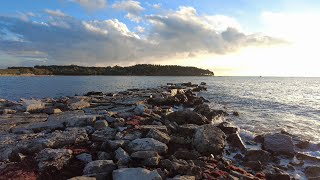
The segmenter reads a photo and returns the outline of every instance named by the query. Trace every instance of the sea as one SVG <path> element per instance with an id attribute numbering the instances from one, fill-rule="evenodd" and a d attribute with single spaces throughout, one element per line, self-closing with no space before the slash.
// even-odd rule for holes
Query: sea
<path id="1" fill-rule="evenodd" d="M 304 140 L 308 140 L 316 144 L 320 142 L 320 78 L 300 78 L 278 77 L 187 77 L 180 76 L 178 77 L 136 76 L 45 76 L 23 77 L 14 76 L 16 77 L 0 77 L 0 98 L 18 101 L 21 98 L 39 98 L 81 95 L 90 91 L 115 92 L 123 91 L 130 88 L 151 88 L 160 86 L 169 83 L 190 82 L 195 83 L 206 82 L 209 90 L 202 92 L 197 95 L 202 96 L 210 101 L 210 107 L 218 109 L 224 109 L 231 113 L 235 111 L 239 112 L 240 117 L 231 116 L 229 120 L 241 128 L 241 132 L 242 136 L 254 137 L 255 135 L 264 133 L 285 131 L 298 137 Z M 320 157 L 320 151 L 312 152 L 314 156 Z"/>

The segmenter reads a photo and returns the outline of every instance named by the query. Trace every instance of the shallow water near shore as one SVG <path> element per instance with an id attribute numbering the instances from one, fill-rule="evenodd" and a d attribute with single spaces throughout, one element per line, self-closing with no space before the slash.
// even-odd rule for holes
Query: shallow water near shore
<path id="1" fill-rule="evenodd" d="M 226 108 L 229 112 L 236 111 L 240 113 L 240 117 L 232 117 L 232 121 L 242 128 L 243 135 L 250 136 L 256 134 L 283 130 L 302 138 L 316 143 L 320 143 L 320 78 L 293 78 L 255 77 L 157 77 L 135 76 L 41 76 L 39 77 L 0 77 L 0 98 L 14 100 L 18 100 L 21 98 L 37 98 L 67 96 L 71 96 L 75 94 L 83 94 L 89 91 L 93 91 L 112 92 L 121 91 L 131 88 L 145 88 L 156 87 L 171 82 L 188 82 L 199 83 L 203 81 L 208 83 L 208 92 L 201 92 L 201 95 L 210 100 L 212 107 Z M 319 151 L 313 151 L 312 155 L 320 157 Z"/>

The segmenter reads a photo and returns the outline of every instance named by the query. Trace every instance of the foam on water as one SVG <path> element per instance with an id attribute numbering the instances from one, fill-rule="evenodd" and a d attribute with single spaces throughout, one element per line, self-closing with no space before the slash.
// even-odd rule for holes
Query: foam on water
<path id="1" fill-rule="evenodd" d="M 216 80 L 208 83 L 208 92 L 201 93 L 213 103 L 212 107 L 222 107 L 226 108 L 231 112 L 234 110 L 239 111 L 241 117 L 236 117 L 232 118 L 233 122 L 242 128 L 255 134 L 260 134 L 270 132 L 277 132 L 284 130 L 305 140 L 309 140 L 314 143 L 320 143 L 320 78 L 255 78 L 235 77 L 230 79 L 228 78 L 214 79 Z"/>

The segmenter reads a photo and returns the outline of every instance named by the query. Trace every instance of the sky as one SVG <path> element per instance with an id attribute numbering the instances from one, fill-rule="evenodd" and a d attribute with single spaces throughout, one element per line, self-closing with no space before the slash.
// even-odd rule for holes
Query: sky
<path id="1" fill-rule="evenodd" d="M 319 76 L 320 57 L 317 46 L 320 39 L 320 1 L 315 0 L 189 0 L 66 0 L 2 0 L 0 8 L 0 68 L 13 66 L 56 65 L 111 66 L 117 65 L 128 66 L 140 63 L 157 64 L 174 64 L 186 66 L 194 66 L 211 70 L 218 76 Z"/>

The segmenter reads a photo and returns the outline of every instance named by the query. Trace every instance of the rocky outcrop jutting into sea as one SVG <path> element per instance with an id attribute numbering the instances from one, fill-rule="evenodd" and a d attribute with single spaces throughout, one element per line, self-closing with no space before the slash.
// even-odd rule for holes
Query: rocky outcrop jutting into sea
<path id="1" fill-rule="evenodd" d="M 198 96 L 198 92 L 206 90 L 206 84 L 197 85 L 190 83 L 181 83 L 173 84 L 169 83 L 165 86 L 151 89 L 130 89 L 126 91 L 115 93 L 89 92 L 83 96 L 40 99 L 22 100 L 18 102 L 0 99 L 0 169 L 0 179 L 56 179 L 89 180 L 93 179 L 138 180 L 160 179 L 183 180 L 206 179 L 287 179 L 298 178 L 320 179 L 320 174 L 319 159 L 297 152 L 304 149 L 309 146 L 308 142 L 297 142 L 291 135 L 284 132 L 272 134 L 259 135 L 253 140 L 242 139 L 239 133 L 239 128 L 228 121 L 228 117 L 240 115 L 236 112 L 230 115 L 224 110 L 210 108 L 206 99 Z"/>

